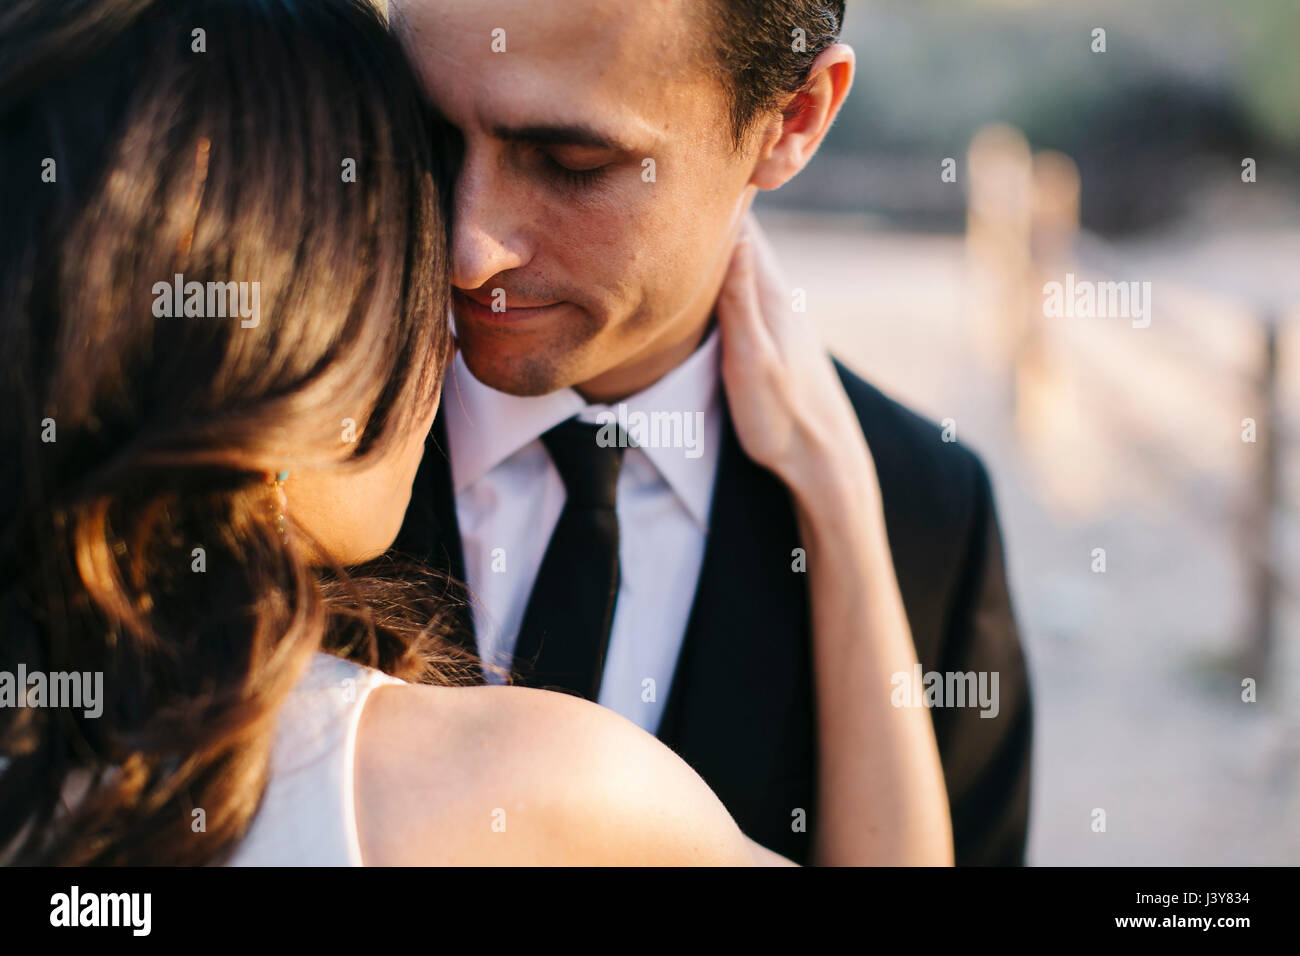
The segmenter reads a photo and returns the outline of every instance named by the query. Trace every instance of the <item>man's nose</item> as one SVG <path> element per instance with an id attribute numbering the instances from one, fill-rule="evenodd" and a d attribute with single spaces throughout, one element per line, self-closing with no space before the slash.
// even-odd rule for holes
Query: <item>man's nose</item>
<path id="1" fill-rule="evenodd" d="M 463 290 L 479 289 L 495 275 L 524 266 L 532 257 L 517 214 L 529 205 L 507 194 L 507 185 L 499 170 L 467 167 L 462 170 L 456 186 L 452 238 L 452 285 Z"/>

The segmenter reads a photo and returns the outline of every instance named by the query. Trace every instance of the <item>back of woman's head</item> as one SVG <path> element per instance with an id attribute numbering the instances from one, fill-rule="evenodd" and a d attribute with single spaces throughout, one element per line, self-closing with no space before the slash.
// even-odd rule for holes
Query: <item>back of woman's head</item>
<path id="1" fill-rule="evenodd" d="M 61 707 L 0 707 L 0 858 L 28 862 L 199 862 L 218 858 L 246 828 L 260 797 L 276 709 L 322 640 L 377 665 L 426 677 L 431 658 L 403 640 L 383 644 L 355 591 L 338 604 L 350 624 L 329 637 L 335 613 L 311 569 L 278 528 L 265 476 L 288 466 L 282 450 L 291 445 L 303 459 L 355 468 L 389 448 L 434 402 L 449 347 L 445 235 L 435 182 L 439 174 L 416 81 L 378 15 L 361 0 L 12 0 L 0 15 L 0 206 L 0 437 L 0 672 L 103 674 L 99 716 Z M 70 810 L 55 810 L 73 782 L 79 796 Z"/>

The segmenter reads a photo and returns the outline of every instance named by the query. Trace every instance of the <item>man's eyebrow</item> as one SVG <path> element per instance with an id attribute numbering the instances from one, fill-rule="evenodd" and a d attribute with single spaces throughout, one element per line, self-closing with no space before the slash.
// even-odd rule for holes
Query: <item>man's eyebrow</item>
<path id="1" fill-rule="evenodd" d="M 506 141 L 538 146 L 577 146 L 632 153 L 633 147 L 614 136 L 584 124 L 534 125 L 514 127 L 499 123 L 491 128 L 492 136 Z"/>

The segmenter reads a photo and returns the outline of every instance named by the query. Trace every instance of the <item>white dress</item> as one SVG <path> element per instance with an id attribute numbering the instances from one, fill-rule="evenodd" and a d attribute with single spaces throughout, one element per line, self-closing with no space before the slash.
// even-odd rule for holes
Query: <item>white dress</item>
<path id="1" fill-rule="evenodd" d="M 270 761 L 268 783 L 261 805 L 246 836 L 228 861 L 229 866 L 358 866 L 362 864 L 354 804 L 355 741 L 360 720 L 369 693 L 377 686 L 404 683 L 379 671 L 319 652 L 280 710 Z"/>

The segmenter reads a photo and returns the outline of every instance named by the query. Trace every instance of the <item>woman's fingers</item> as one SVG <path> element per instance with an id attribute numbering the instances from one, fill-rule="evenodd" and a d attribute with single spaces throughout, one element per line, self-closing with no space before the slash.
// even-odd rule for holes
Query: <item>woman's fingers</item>
<path id="1" fill-rule="evenodd" d="M 726 276 L 717 301 L 716 310 L 725 348 L 745 353 L 760 352 L 773 346 L 767 324 L 763 314 L 763 304 L 760 298 L 753 243 L 742 230 L 733 251 Z"/>
<path id="2" fill-rule="evenodd" d="M 795 314 L 792 292 L 782 273 L 777 255 L 751 210 L 745 214 L 738 232 L 737 249 L 745 248 L 744 282 L 753 297 L 748 316 L 761 324 L 766 332 L 761 339 L 778 361 L 788 361 L 810 337 L 803 321 Z"/>
<path id="3" fill-rule="evenodd" d="M 744 235 L 752 250 L 752 263 L 763 319 L 779 343 L 782 330 L 788 327 L 790 317 L 793 313 L 790 291 L 782 275 L 776 254 L 752 212 L 746 215 Z"/>

